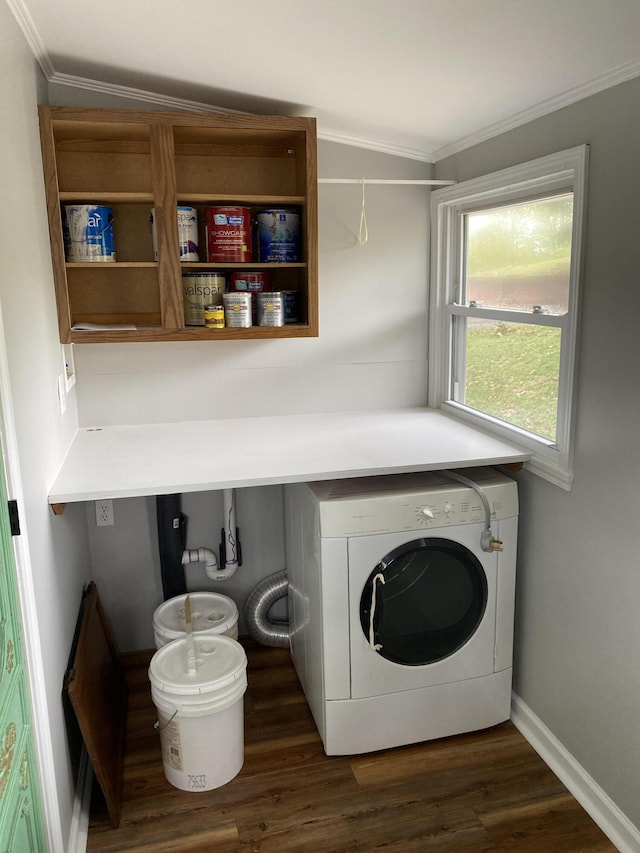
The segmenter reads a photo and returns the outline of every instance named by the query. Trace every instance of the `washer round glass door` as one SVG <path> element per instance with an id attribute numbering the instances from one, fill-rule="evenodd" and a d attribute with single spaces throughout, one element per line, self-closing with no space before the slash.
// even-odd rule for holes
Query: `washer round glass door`
<path id="1" fill-rule="evenodd" d="M 456 652 L 473 636 L 481 622 L 487 605 L 488 589 L 484 570 L 476 556 L 464 545 L 442 538 L 415 539 L 390 551 L 378 564 L 367 579 L 360 599 L 360 624 L 370 647 L 380 655 L 393 662 L 413 666 L 421 666 L 443 660 Z"/>

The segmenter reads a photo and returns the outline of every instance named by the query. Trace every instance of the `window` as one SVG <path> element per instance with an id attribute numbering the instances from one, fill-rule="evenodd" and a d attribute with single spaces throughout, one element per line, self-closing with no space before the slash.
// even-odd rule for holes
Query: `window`
<path id="1" fill-rule="evenodd" d="M 533 452 L 527 467 L 568 490 L 571 486 L 573 415 L 579 279 L 584 226 L 588 147 L 582 146 L 432 193 L 432 277 L 429 376 L 429 405 L 440 407 L 513 440 Z"/>

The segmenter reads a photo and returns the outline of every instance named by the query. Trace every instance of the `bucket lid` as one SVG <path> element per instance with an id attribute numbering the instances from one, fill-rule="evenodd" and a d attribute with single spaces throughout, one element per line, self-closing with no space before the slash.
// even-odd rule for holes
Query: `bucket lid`
<path id="1" fill-rule="evenodd" d="M 234 601 L 226 596 L 211 592 L 194 592 L 190 594 L 192 630 L 196 632 L 224 633 L 234 626 L 238 619 L 238 610 Z M 185 617 L 185 602 L 187 593 L 170 599 L 159 606 L 154 613 L 153 621 L 155 628 L 166 636 L 176 638 L 184 636 L 186 630 Z"/>
<path id="2" fill-rule="evenodd" d="M 149 669 L 149 678 L 153 687 L 160 691 L 183 695 L 202 694 L 219 690 L 232 685 L 237 681 L 245 679 L 247 660 L 243 647 L 237 641 L 222 635 L 203 635 L 193 637 L 196 661 L 196 672 L 190 674 L 188 670 L 187 652 L 188 638 L 174 640 L 160 649 L 153 655 Z"/>

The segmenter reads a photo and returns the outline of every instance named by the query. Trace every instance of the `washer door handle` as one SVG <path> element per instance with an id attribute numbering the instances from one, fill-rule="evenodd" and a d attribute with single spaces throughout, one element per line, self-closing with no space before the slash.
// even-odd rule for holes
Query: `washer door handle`
<path id="1" fill-rule="evenodd" d="M 369 623 L 369 645 L 372 650 L 377 652 L 382 649 L 382 644 L 375 643 L 374 626 L 374 622 L 376 603 L 376 597 L 377 583 L 385 584 L 385 579 L 383 573 L 377 573 L 372 580 L 372 588 Z"/>

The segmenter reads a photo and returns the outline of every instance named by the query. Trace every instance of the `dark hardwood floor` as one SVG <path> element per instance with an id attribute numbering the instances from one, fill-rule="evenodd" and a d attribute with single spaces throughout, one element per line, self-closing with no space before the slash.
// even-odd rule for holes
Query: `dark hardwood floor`
<path id="1" fill-rule="evenodd" d="M 137 653 L 124 658 L 130 693 L 122 820 L 118 829 L 113 829 L 95 783 L 87 849 L 91 851 L 132 851 L 140 853 L 243 853 L 373 851 L 516 851 L 520 853 L 562 853 L 569 851 L 615 851 L 615 848 L 510 722 L 482 732 L 359 756 L 326 757 L 287 650 L 266 648 L 243 640 L 248 656 L 248 688 L 245 698 L 245 763 L 239 775 L 223 787 L 204 793 L 186 793 L 171 786 L 164 777 L 147 672 L 151 653 Z"/>

